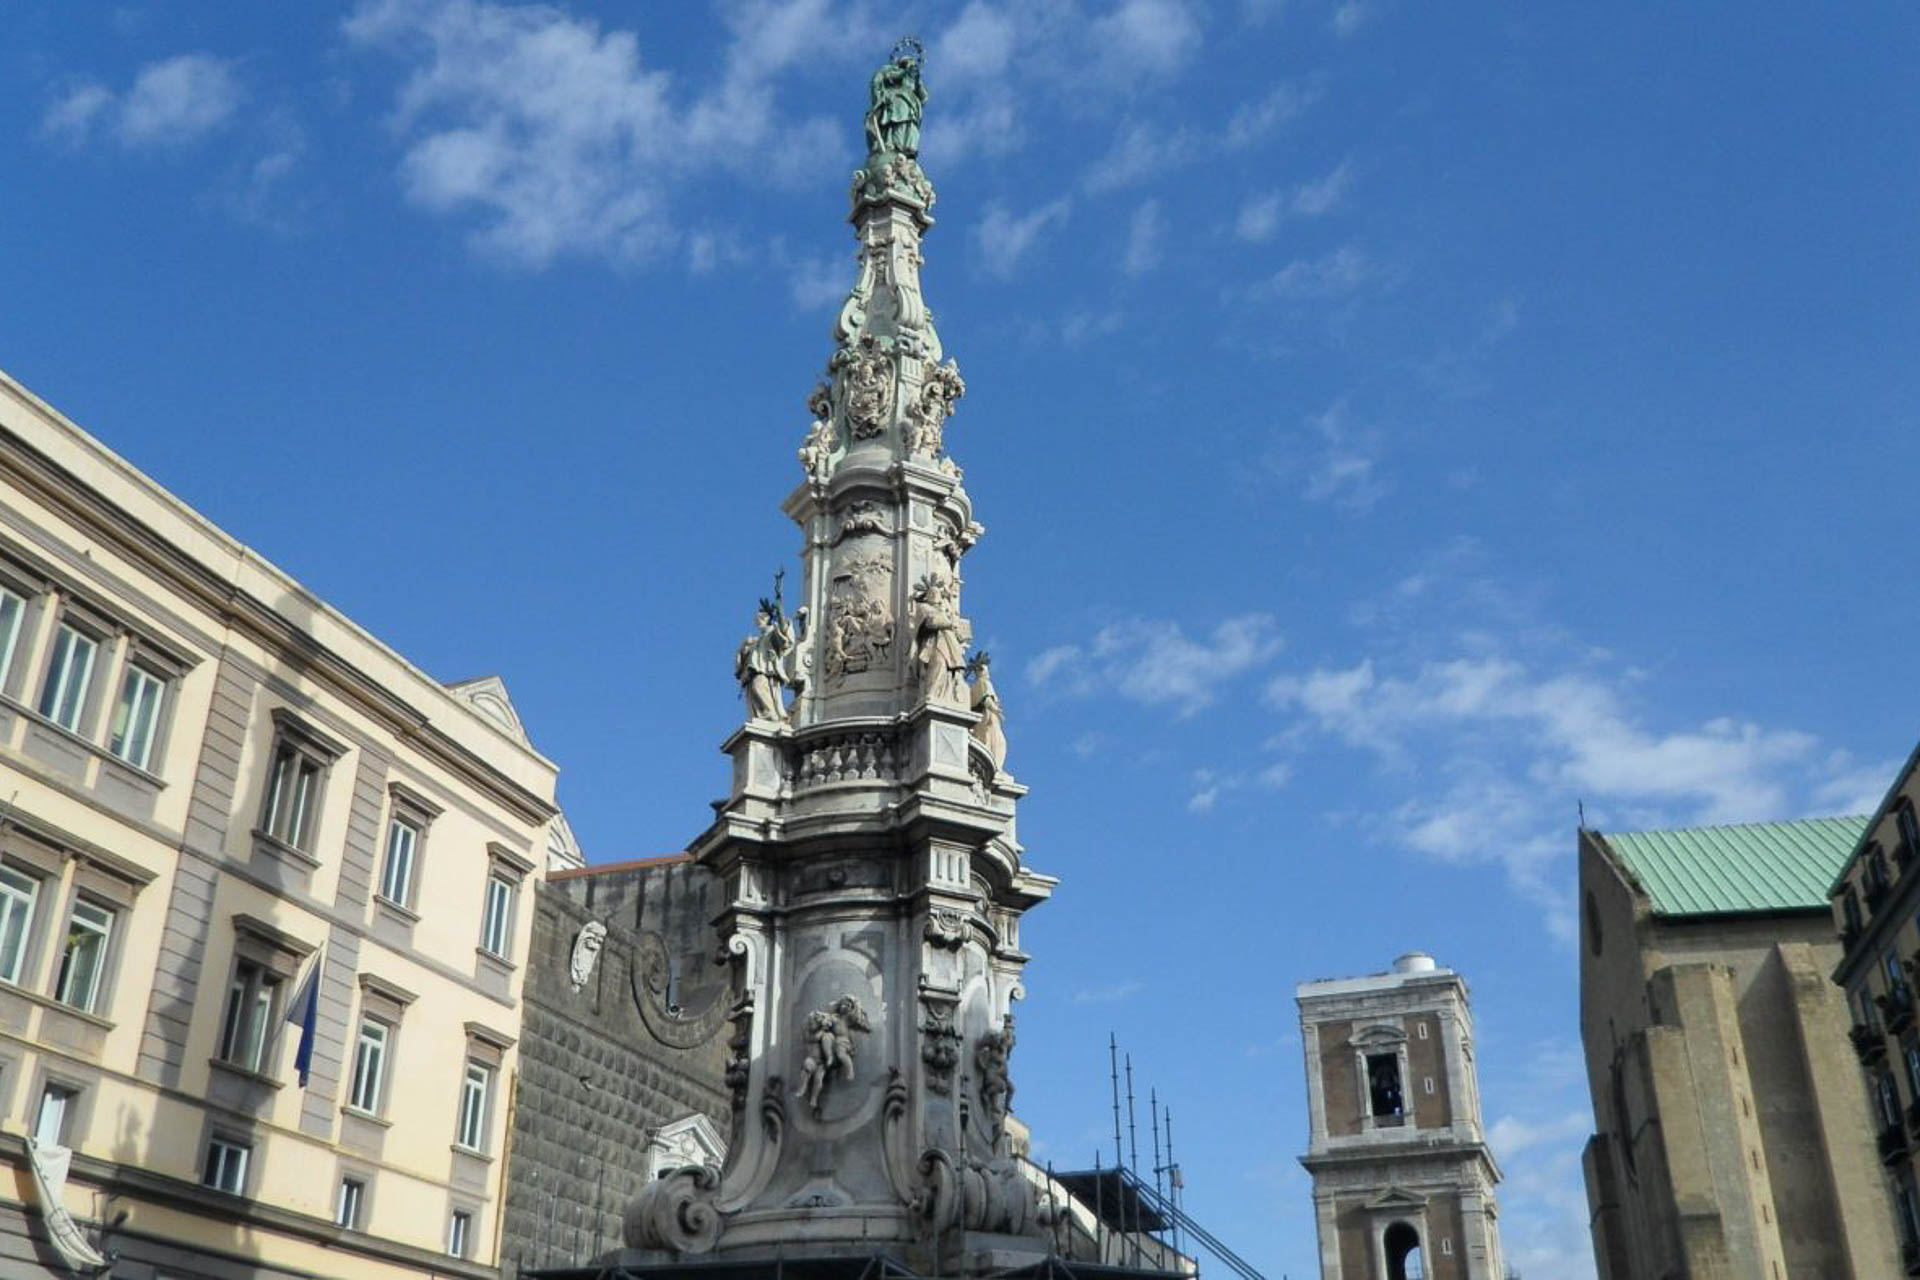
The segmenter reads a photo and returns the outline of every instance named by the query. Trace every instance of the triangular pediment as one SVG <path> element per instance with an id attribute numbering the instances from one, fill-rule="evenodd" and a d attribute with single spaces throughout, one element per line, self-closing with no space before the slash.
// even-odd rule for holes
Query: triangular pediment
<path id="1" fill-rule="evenodd" d="M 1365 1203 L 1364 1208 L 1370 1212 L 1401 1212 L 1425 1210 L 1426 1198 L 1396 1187 L 1391 1186 Z"/>

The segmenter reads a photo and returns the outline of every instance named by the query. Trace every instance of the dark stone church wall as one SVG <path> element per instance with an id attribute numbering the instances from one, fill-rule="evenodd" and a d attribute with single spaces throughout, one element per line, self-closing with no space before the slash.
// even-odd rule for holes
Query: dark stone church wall
<path id="1" fill-rule="evenodd" d="M 694 1114 L 706 1115 L 724 1137 L 731 1113 L 723 1078 L 727 1036 L 725 968 L 714 959 L 717 942 L 710 920 L 722 901 L 719 887 L 705 870 L 682 858 L 557 874 L 537 887 L 509 1152 L 501 1256 L 502 1272 L 510 1277 L 522 1269 L 588 1262 L 595 1252 L 619 1247 L 621 1211 L 646 1178 L 649 1140 L 660 1127 Z M 588 980 L 577 993 L 570 984 L 570 964 L 577 936 L 590 919 L 607 925 L 606 941 Z"/>

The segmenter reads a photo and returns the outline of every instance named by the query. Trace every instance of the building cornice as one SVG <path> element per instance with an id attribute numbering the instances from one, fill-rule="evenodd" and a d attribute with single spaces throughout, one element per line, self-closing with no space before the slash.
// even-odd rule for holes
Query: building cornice
<path id="1" fill-rule="evenodd" d="M 343 1228 L 330 1220 L 227 1194 L 181 1179 L 75 1152 L 72 1157 L 71 1178 L 112 1192 L 204 1218 L 219 1224 L 242 1224 L 311 1241 L 326 1248 L 407 1267 L 428 1274 L 468 1280 L 498 1280 L 498 1268 Z M 9 1135 L 0 1139 L 0 1158 L 26 1167 L 24 1138 Z M 173 1235 L 160 1237 L 123 1227 L 118 1232 L 189 1250 L 202 1249 L 198 1244 Z M 203 1250 L 233 1257 L 216 1248 Z"/>
<path id="2" fill-rule="evenodd" d="M 434 724 L 425 713 L 238 584 L 232 575 L 218 572 L 92 488 L 11 428 L 0 424 L 0 474 L 96 536 L 228 626 L 272 651 L 298 656 L 303 673 L 319 681 L 386 728 L 529 823 L 544 823 L 558 813 L 557 806 L 510 778 Z M 444 696 L 449 707 L 484 724 L 484 718 L 364 630 L 329 608 L 259 556 L 200 519 L 201 532 L 215 536 L 235 558 L 234 569 L 248 564 L 280 581 L 292 596 L 343 625 Z M 2 373 L 0 386 L 19 394 L 45 416 L 54 412 Z M 134 471 L 129 477 L 184 512 L 184 504 Z M 535 750 L 516 743 L 509 745 L 555 773 L 558 768 Z M 94 443 L 98 456 L 124 463 Z"/>

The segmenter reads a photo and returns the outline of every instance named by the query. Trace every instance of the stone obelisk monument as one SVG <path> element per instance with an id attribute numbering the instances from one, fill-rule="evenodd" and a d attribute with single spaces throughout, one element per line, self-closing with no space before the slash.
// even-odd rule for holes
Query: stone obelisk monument
<path id="1" fill-rule="evenodd" d="M 1046 1253 L 1050 1211 L 1007 1151 L 1014 999 L 1021 993 L 1020 918 L 1055 882 L 1024 867 L 1013 820 L 1022 789 L 1006 772 L 1001 710 L 984 654 L 976 653 L 962 604 L 963 560 L 983 531 L 946 445 L 949 420 L 965 389 L 955 362 L 946 358 L 921 291 L 922 239 L 933 226 L 934 190 L 917 162 L 924 92 L 918 46 L 909 41 L 872 77 L 865 166 L 853 176 L 850 217 L 859 242 L 857 275 L 836 322 L 824 379 L 806 402 L 813 420 L 799 451 L 803 477 L 783 506 L 804 533 L 802 594 L 790 617 L 778 585 L 735 658 L 747 719 L 724 746 L 733 759 L 731 792 L 690 850 L 726 886 L 719 945 L 732 970 L 732 1135 L 723 1173 L 687 1168 L 651 1184 L 627 1211 L 625 1266 L 636 1268 L 685 1260 L 886 1254 L 944 1275 L 1001 1268 Z"/>

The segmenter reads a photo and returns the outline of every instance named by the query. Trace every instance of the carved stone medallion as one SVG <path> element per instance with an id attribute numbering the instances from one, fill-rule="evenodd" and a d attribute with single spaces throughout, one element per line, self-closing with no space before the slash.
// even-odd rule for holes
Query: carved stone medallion
<path id="1" fill-rule="evenodd" d="M 893 403 L 895 370 L 892 358 L 871 335 L 863 335 L 845 361 L 843 375 L 844 396 L 851 435 L 856 440 L 872 439 L 883 433 Z"/>

